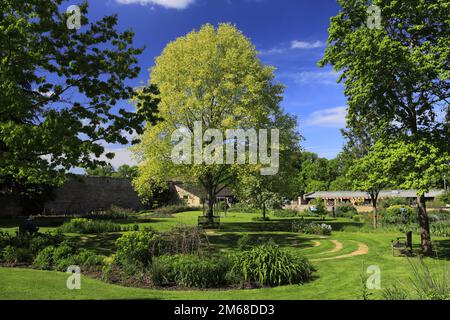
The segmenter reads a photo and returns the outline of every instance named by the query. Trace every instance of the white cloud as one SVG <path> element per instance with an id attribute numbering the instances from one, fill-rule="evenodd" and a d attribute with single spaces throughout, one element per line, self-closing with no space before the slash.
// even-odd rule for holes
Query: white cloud
<path id="1" fill-rule="evenodd" d="M 326 45 L 324 42 L 320 41 L 308 42 L 295 40 L 291 42 L 291 49 L 311 49 L 325 47 Z"/>
<path id="2" fill-rule="evenodd" d="M 295 73 L 288 76 L 291 78 L 293 78 L 296 83 L 300 85 L 317 84 L 336 85 L 339 78 L 339 74 L 333 71 L 323 71 L 319 72 L 313 71 L 302 71 L 304 72 Z"/>
<path id="3" fill-rule="evenodd" d="M 115 1 L 121 4 L 131 4 L 150 5 L 157 5 L 172 9 L 184 9 L 195 2 L 195 0 L 117 0 Z"/>
<path id="4" fill-rule="evenodd" d="M 346 124 L 347 107 L 343 106 L 338 107 L 325 109 L 316 111 L 310 114 L 310 116 L 306 119 L 305 124 L 310 126 L 333 127 L 343 128 Z"/>
<path id="5" fill-rule="evenodd" d="M 263 50 L 258 53 L 261 55 L 267 55 L 282 54 L 286 52 L 286 50 L 281 48 L 274 48 L 267 50 Z"/>

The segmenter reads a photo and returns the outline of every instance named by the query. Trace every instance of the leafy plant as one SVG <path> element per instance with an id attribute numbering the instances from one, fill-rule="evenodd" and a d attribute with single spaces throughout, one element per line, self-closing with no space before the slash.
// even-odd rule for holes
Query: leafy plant
<path id="1" fill-rule="evenodd" d="M 160 237 L 157 233 L 142 231 L 144 232 L 140 232 L 133 231 L 124 233 L 121 237 L 116 240 L 116 245 L 117 249 L 113 263 L 124 268 L 126 272 L 131 273 L 137 270 L 145 268 L 151 265 L 153 254 L 158 250 L 158 246 L 160 242 Z"/>
<path id="2" fill-rule="evenodd" d="M 23 248 L 14 247 L 10 245 L 7 245 L 2 251 L 0 255 L 1 260 L 6 263 L 8 264 L 12 264 L 26 262 L 30 262 L 32 259 L 32 254 L 29 249 Z"/>
<path id="3" fill-rule="evenodd" d="M 421 300 L 450 300 L 450 276 L 448 267 L 444 266 L 442 272 L 436 274 L 432 274 L 422 258 L 410 259 L 408 260 L 410 264 L 412 272 L 412 276 L 410 279 L 410 286 L 406 287 L 407 286 L 400 287 L 396 285 L 388 288 L 383 291 L 383 298 L 391 300 L 404 300 L 408 299 Z"/>
<path id="4" fill-rule="evenodd" d="M 59 228 L 62 232 L 67 233 L 93 234 L 101 233 L 114 232 L 119 232 L 124 230 L 119 224 L 114 223 L 110 221 L 97 220 L 93 220 L 84 218 L 74 218 L 60 226 Z"/>
<path id="5" fill-rule="evenodd" d="M 200 208 L 195 207 L 191 207 L 184 205 L 168 205 L 170 206 L 166 206 L 158 208 L 154 210 L 152 216 L 156 216 L 155 217 L 159 216 L 163 217 L 165 216 L 169 216 L 176 213 L 187 212 L 194 211 L 198 211 L 202 209 Z"/>
<path id="6" fill-rule="evenodd" d="M 358 212 L 356 208 L 351 204 L 345 204 L 345 203 L 337 206 L 335 213 L 337 217 L 341 217 L 352 218 L 353 216 L 358 214 Z"/>
<path id="7" fill-rule="evenodd" d="M 332 229 L 331 225 L 326 224 L 322 223 L 323 224 L 319 224 L 312 222 L 308 222 L 303 219 L 299 219 L 301 220 L 297 220 L 292 223 L 292 231 L 295 232 L 299 232 L 309 234 L 326 235 L 330 235 L 332 231 Z"/>
<path id="8" fill-rule="evenodd" d="M 399 223 L 407 223 L 411 222 L 415 215 L 414 209 L 412 207 L 401 205 L 394 205 L 381 212 L 379 212 L 383 222 L 392 224 Z M 404 211 L 402 215 L 402 210 Z"/>
<path id="9" fill-rule="evenodd" d="M 226 275 L 230 268 L 230 261 L 226 256 L 216 257 L 207 257 L 195 255 L 164 255 L 155 259 L 155 264 L 151 270 L 154 279 L 161 284 L 175 284 L 184 287 L 207 288 L 215 288 L 223 286 L 228 283 Z"/>
<path id="10" fill-rule="evenodd" d="M 282 250 L 276 245 L 271 243 L 261 245 L 251 248 L 252 249 L 237 254 L 234 263 L 232 271 L 241 274 L 245 281 L 256 282 L 262 285 L 274 286 L 288 284 L 298 284 L 308 281 L 311 277 L 314 270 L 306 258 L 296 257 L 287 252 Z"/>
<path id="11" fill-rule="evenodd" d="M 179 224 L 167 232 L 166 232 L 161 235 L 161 244 L 160 249 L 161 253 L 170 254 L 198 254 L 202 253 L 205 249 L 209 252 L 209 243 L 208 238 L 204 230 L 196 226 L 190 226 L 182 224 Z"/>

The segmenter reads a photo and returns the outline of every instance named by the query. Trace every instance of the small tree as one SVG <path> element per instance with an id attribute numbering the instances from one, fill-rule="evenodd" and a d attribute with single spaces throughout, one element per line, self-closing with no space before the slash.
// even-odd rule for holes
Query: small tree
<path id="1" fill-rule="evenodd" d="M 406 189 L 415 189 L 417 193 L 418 217 L 418 221 L 420 226 L 421 244 L 422 250 L 424 255 L 432 255 L 432 247 L 428 216 L 426 210 L 425 195 L 430 189 L 441 175 L 442 171 L 447 169 L 450 158 L 449 154 L 441 150 L 429 142 L 424 140 L 411 142 L 407 140 L 398 140 L 393 142 L 384 142 L 380 141 L 375 144 L 371 151 L 371 156 L 382 163 L 382 168 L 392 183 Z"/>
<path id="2" fill-rule="evenodd" d="M 377 229 L 377 207 L 378 197 L 381 190 L 390 184 L 390 178 L 388 172 L 388 166 L 383 160 L 384 154 L 382 153 L 372 151 L 362 158 L 354 161 L 347 174 L 348 178 L 353 181 L 353 190 L 362 190 L 368 193 L 372 203 L 373 219 L 373 227 Z"/>
<path id="3" fill-rule="evenodd" d="M 322 220 L 325 220 L 325 217 L 327 213 L 327 208 L 326 208 L 324 199 L 320 197 L 314 199 L 310 202 L 315 206 L 316 210 L 316 213 L 322 217 Z"/>
<path id="4" fill-rule="evenodd" d="M 281 198 L 280 194 L 273 191 L 274 184 L 272 179 L 266 176 L 249 175 L 242 178 L 237 189 L 238 191 L 239 199 L 248 204 L 252 207 L 257 208 L 262 210 L 262 215 L 264 220 L 266 219 L 266 215 L 267 209 L 272 207 L 273 204 L 279 202 L 278 200 Z"/>

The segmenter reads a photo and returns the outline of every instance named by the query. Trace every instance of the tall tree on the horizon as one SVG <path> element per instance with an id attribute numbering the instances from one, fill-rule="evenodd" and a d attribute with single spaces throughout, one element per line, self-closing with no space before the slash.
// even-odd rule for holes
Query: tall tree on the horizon
<path id="1" fill-rule="evenodd" d="M 365 127 L 371 135 L 378 138 L 408 140 L 409 145 L 416 144 L 418 149 L 426 141 L 443 152 L 448 151 L 449 131 L 445 117 L 439 117 L 440 112 L 446 112 L 448 117 L 448 105 L 450 97 L 450 26 L 448 18 L 450 14 L 450 3 L 446 0 L 429 1 L 425 0 L 398 1 L 390 0 L 356 1 L 337 0 L 342 7 L 340 12 L 332 18 L 329 30 L 328 47 L 320 65 L 332 64 L 335 70 L 341 72 L 340 81 L 345 81 L 345 94 L 348 99 L 348 107 L 347 125 L 350 130 L 357 124 Z M 432 251 L 424 194 L 432 185 L 425 185 L 421 182 L 431 183 L 429 179 L 422 179 L 424 165 L 420 164 L 404 166 L 403 176 L 408 178 L 415 177 L 416 181 L 408 185 L 421 185 L 417 195 L 419 221 L 421 228 L 421 238 L 423 254 L 430 255 Z M 381 28 L 369 28 L 367 24 L 368 16 L 368 8 L 370 4 L 378 6 L 381 10 Z M 410 161 L 420 161 L 416 158 L 409 157 Z"/>

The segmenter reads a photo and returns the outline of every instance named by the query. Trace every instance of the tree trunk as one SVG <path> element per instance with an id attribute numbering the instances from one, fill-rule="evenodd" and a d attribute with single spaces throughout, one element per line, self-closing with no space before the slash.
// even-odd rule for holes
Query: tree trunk
<path id="1" fill-rule="evenodd" d="M 263 211 L 263 220 L 267 219 L 266 218 L 266 205 L 267 204 L 263 203 L 263 209 L 262 207 Z"/>
<path id="2" fill-rule="evenodd" d="M 426 209 L 425 196 L 423 194 L 417 197 L 418 213 L 418 218 L 420 227 L 421 243 L 422 252 L 424 255 L 429 256 L 433 254 L 432 247 L 431 238 L 429 225 L 429 221 Z"/>
<path id="3" fill-rule="evenodd" d="M 378 224 L 377 209 L 377 203 L 378 195 L 372 194 L 371 192 L 370 196 L 372 204 L 373 223 L 373 228 L 376 229 Z"/>
<path id="4" fill-rule="evenodd" d="M 375 230 L 377 227 L 377 208 L 376 203 L 374 204 L 372 204 L 372 208 L 373 220 L 373 226 Z"/>
<path id="5" fill-rule="evenodd" d="M 208 220 L 212 223 L 213 221 L 215 200 L 216 195 L 212 187 L 209 191 L 208 189 L 208 207 L 207 214 Z"/>

